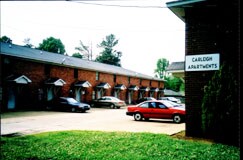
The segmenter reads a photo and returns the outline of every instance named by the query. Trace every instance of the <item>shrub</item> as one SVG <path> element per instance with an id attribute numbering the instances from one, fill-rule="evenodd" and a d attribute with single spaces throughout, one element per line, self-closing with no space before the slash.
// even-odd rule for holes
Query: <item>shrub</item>
<path id="1" fill-rule="evenodd" d="M 204 95 L 202 105 L 202 129 L 204 136 L 208 138 L 212 138 L 216 141 L 228 144 L 239 145 L 238 141 L 239 139 L 239 116 L 238 93 L 238 88 L 237 79 L 231 66 L 224 63 L 219 70 L 215 72 L 215 73 L 211 80 L 208 84 L 204 89 Z"/>

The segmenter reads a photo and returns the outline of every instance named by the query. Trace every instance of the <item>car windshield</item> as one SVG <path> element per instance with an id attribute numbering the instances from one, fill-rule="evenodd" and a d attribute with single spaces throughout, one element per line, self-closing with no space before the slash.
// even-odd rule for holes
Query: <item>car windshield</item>
<path id="1" fill-rule="evenodd" d="M 174 105 L 167 100 L 161 100 L 161 101 L 165 106 L 169 108 L 174 107 Z"/>
<path id="2" fill-rule="evenodd" d="M 77 103 L 77 101 L 73 98 L 67 98 L 67 101 L 70 103 Z"/>
<path id="3" fill-rule="evenodd" d="M 120 101 L 118 98 L 114 97 L 110 98 L 114 101 Z"/>
<path id="4" fill-rule="evenodd" d="M 120 101 L 118 98 L 114 97 L 104 97 L 102 98 L 108 99 L 114 101 L 118 101 L 116 102 Z"/>

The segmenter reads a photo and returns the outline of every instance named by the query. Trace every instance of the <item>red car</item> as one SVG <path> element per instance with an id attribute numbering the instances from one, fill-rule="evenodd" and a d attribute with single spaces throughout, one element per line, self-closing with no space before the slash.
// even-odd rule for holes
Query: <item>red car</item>
<path id="1" fill-rule="evenodd" d="M 149 118 L 162 119 L 174 119 L 172 120 L 176 123 L 180 123 L 184 120 L 186 112 L 184 107 L 181 107 L 177 105 L 174 105 L 165 100 L 158 100 L 154 101 L 146 101 L 137 105 L 132 105 L 127 107 L 127 110 L 126 115 L 133 116 L 136 121 L 139 121 L 145 119 L 145 120 L 149 120 Z"/>

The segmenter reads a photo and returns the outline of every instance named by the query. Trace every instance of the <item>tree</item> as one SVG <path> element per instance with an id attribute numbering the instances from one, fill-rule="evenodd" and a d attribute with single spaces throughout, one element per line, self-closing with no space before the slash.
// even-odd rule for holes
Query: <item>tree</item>
<path id="1" fill-rule="evenodd" d="M 50 37 L 48 38 L 43 40 L 43 42 L 39 44 L 39 47 L 37 47 L 38 49 L 46 51 L 55 53 L 64 54 L 65 52 L 65 47 L 61 41 L 60 39 L 56 39 L 52 37 Z"/>
<path id="2" fill-rule="evenodd" d="M 165 78 L 166 68 L 168 67 L 169 63 L 169 61 L 167 59 L 163 58 L 159 59 L 158 59 L 157 63 L 157 67 L 154 72 L 156 75 L 155 76 L 159 78 L 164 79 Z"/>
<path id="3" fill-rule="evenodd" d="M 23 46 L 31 48 L 34 46 L 30 43 L 30 38 L 25 38 L 23 42 L 26 44 Z"/>
<path id="4" fill-rule="evenodd" d="M 79 53 L 75 53 L 71 56 L 74 57 L 83 59 L 83 55 L 82 55 Z"/>
<path id="5" fill-rule="evenodd" d="M 81 40 L 80 41 L 80 46 L 79 47 L 75 47 L 75 49 L 79 51 L 81 53 L 75 53 L 72 55 L 76 54 L 74 55 L 79 57 L 77 58 L 84 58 L 82 59 L 92 60 L 92 50 L 88 49 L 91 48 L 89 46 L 85 46 Z"/>
<path id="6" fill-rule="evenodd" d="M 8 43 L 12 44 L 12 40 L 8 37 L 7 36 L 3 36 L 0 38 L 0 42 Z"/>
<path id="7" fill-rule="evenodd" d="M 98 56 L 95 61 L 97 61 L 103 63 L 109 64 L 117 66 L 121 66 L 120 61 L 120 57 L 122 56 L 122 52 L 114 50 L 113 48 L 118 44 L 118 41 L 115 37 L 115 35 L 111 34 L 107 36 L 106 35 L 106 39 L 102 41 L 98 47 L 103 48 L 103 52 L 102 50 L 101 55 Z"/>
<path id="8" fill-rule="evenodd" d="M 166 82 L 165 83 L 165 88 L 173 90 L 178 92 L 179 91 L 184 91 L 184 84 L 182 80 L 182 79 L 176 77 L 170 76 L 166 77 L 165 78 Z"/>

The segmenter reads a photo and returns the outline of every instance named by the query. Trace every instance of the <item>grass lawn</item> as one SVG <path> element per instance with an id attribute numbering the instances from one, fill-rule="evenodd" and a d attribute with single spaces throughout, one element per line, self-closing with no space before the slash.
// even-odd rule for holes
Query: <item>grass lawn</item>
<path id="1" fill-rule="evenodd" d="M 39 134 L 14 137 L 1 137 L 1 155 L 0 159 L 7 160 L 20 160 L 59 159 L 67 160 L 72 159 L 79 159 L 83 160 L 86 159 L 91 160 L 95 159 L 100 160 L 104 159 L 107 160 L 111 159 L 112 160 L 192 160 L 240 160 L 240 149 L 236 147 L 199 141 L 194 141 L 182 139 L 174 138 L 170 136 L 161 134 L 143 133 L 117 132 L 82 131 L 63 131 L 61 132 L 48 132 Z"/>

